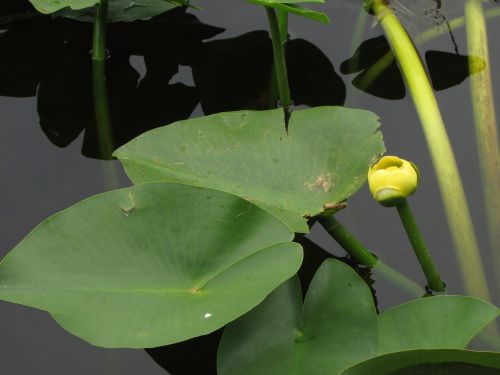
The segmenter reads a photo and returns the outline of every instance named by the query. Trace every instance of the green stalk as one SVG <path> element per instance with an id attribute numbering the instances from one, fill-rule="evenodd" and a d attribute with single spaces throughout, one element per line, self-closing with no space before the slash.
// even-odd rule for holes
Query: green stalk
<path id="1" fill-rule="evenodd" d="M 332 215 L 319 218 L 319 221 L 324 228 L 348 253 L 358 264 L 369 266 L 373 266 L 378 262 L 378 258 L 370 252 L 351 234 L 343 227 L 341 223 L 337 221 L 335 217 Z"/>
<path id="2" fill-rule="evenodd" d="M 271 71 L 269 83 L 269 88 L 268 107 L 271 109 L 275 109 L 278 101 L 279 96 L 279 92 L 276 71 L 276 67 L 273 58 L 273 62 L 271 67 Z M 288 40 L 288 13 L 280 10 L 277 11 L 278 24 L 280 35 L 281 42 L 284 48 L 286 48 L 286 43 Z"/>
<path id="3" fill-rule="evenodd" d="M 467 292 L 476 297 L 491 300 L 481 260 L 469 210 L 458 169 L 442 117 L 427 74 L 423 67 L 420 57 L 407 33 L 391 9 L 385 5 L 385 0 L 374 0 L 373 9 L 379 20 L 399 64 L 418 113 L 429 149 L 436 174 L 449 226 L 461 269 L 462 278 Z"/>
<path id="4" fill-rule="evenodd" d="M 283 46 L 279 25 L 278 18 L 274 9 L 273 8 L 265 7 L 267 14 L 270 28 L 270 32 L 272 41 L 274 58 L 274 63 L 281 104 L 284 108 L 287 114 L 292 103 L 288 80 L 284 49 L 284 44 Z"/>
<path id="5" fill-rule="evenodd" d="M 322 226 L 357 263 L 368 266 L 391 282 L 397 285 L 406 292 L 413 297 L 420 297 L 425 294 L 425 290 L 417 284 L 399 272 L 383 262 L 374 255 L 362 244 L 332 215 L 328 217 L 325 216 L 317 218 Z"/>
<path id="6" fill-rule="evenodd" d="M 465 13 L 469 62 L 472 102 L 476 135 L 485 205 L 487 218 L 489 239 L 493 257 L 498 291 L 500 291 L 500 239 L 498 232 L 500 225 L 500 148 L 498 142 L 498 135 L 493 95 L 486 23 L 481 0 L 467 0 L 465 4 Z"/>
<path id="7" fill-rule="evenodd" d="M 108 0 L 101 0 L 95 7 L 95 19 L 93 33 L 92 68 L 93 76 L 93 84 L 94 106 L 95 115 L 100 151 L 102 156 L 110 156 L 113 150 L 112 137 L 112 132 L 107 92 L 106 75 L 106 60 L 107 56 L 106 49 L 106 27 Z"/>
<path id="8" fill-rule="evenodd" d="M 288 12 L 280 10 L 277 11 L 278 24 L 281 40 L 281 42 L 284 46 L 288 40 Z"/>
<path id="9" fill-rule="evenodd" d="M 433 290 L 439 292 L 445 291 L 445 287 L 438 273 L 429 251 L 428 250 L 422 235 L 417 225 L 416 220 L 406 199 L 405 199 L 396 206 L 406 232 L 414 250 L 419 262 L 428 282 L 429 287 Z"/>

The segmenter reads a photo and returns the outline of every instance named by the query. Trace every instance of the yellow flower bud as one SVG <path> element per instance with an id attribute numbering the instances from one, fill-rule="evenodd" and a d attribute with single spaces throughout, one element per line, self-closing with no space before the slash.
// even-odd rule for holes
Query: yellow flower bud
<path id="1" fill-rule="evenodd" d="M 375 200 L 384 206 L 388 207 L 397 205 L 407 197 L 414 193 L 418 184 L 418 170 L 414 164 L 405 160 L 399 158 L 395 156 L 385 156 L 377 163 L 372 166 L 368 173 L 368 181 L 371 192 Z"/>

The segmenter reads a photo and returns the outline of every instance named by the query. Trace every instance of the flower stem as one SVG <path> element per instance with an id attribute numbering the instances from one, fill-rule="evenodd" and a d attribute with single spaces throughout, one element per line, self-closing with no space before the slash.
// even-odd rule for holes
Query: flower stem
<path id="1" fill-rule="evenodd" d="M 492 84 L 488 46 L 488 39 L 484 12 L 481 0 L 467 0 L 465 4 L 465 13 L 467 37 L 472 102 L 476 135 L 484 196 L 485 206 L 487 216 L 490 247 L 492 251 L 496 269 L 496 276 L 497 286 L 500 291 L 500 237 L 497 230 L 500 226 L 500 147 L 498 141 L 498 134 Z"/>
<path id="2" fill-rule="evenodd" d="M 292 104 L 285 58 L 284 46 L 282 40 L 282 36 L 280 32 L 280 27 L 276 13 L 273 8 L 266 7 L 270 30 L 273 48 L 274 59 L 274 63 L 280 98 L 280 103 L 288 114 L 289 108 Z"/>
<path id="3" fill-rule="evenodd" d="M 430 288 L 435 291 L 442 292 L 446 289 L 440 277 L 420 231 L 416 222 L 416 220 L 406 199 L 405 199 L 396 206 L 406 232 L 412 245 L 419 262 L 428 282 Z"/>
<path id="4" fill-rule="evenodd" d="M 324 228 L 346 251 L 358 264 L 369 266 L 374 266 L 377 262 L 378 258 L 370 252 L 350 233 L 344 227 L 332 214 L 331 216 L 319 218 L 319 221 Z"/>
<path id="5" fill-rule="evenodd" d="M 459 172 L 442 117 L 428 77 L 420 58 L 410 38 L 394 13 L 386 4 L 386 0 L 374 0 L 373 9 L 378 18 L 400 66 L 420 119 L 430 152 L 437 178 L 450 230 L 461 268 L 462 277 L 467 292 L 476 297 L 491 300 L 481 260 L 469 210 Z"/>
<path id="6" fill-rule="evenodd" d="M 101 157 L 105 158 L 109 158 L 113 150 L 112 132 L 107 91 L 106 76 L 106 61 L 107 57 L 106 46 L 106 27 L 108 0 L 102 0 L 95 5 L 95 18 L 93 32 L 92 66 L 93 80 L 93 85 L 94 107 L 98 138 Z"/>

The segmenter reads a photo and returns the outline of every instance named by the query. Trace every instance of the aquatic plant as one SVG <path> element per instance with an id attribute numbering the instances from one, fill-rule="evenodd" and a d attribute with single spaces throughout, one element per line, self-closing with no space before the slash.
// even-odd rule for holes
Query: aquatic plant
<path id="1" fill-rule="evenodd" d="M 133 186 L 92 196 L 46 219 L 29 233 L 0 263 L 0 299 L 47 311 L 63 328 L 93 345 L 109 348 L 151 348 L 176 344 L 225 329 L 217 353 L 218 374 L 344 374 L 385 373 L 429 367 L 435 369 L 500 371 L 500 353 L 467 351 L 468 344 L 499 316 L 500 310 L 491 303 L 457 167 L 429 80 L 413 44 L 386 1 L 365 2 L 368 11 L 373 11 L 385 31 L 420 116 L 436 169 L 450 226 L 458 253 L 467 290 L 472 296 L 448 295 L 406 199 L 415 192 L 421 176 L 415 165 L 397 157 L 386 156 L 378 115 L 366 110 L 327 105 L 295 110 L 286 59 L 289 13 L 326 23 L 329 18 L 323 13 L 301 6 L 304 1 L 247 0 L 267 10 L 273 55 L 273 73 L 269 72 L 270 99 L 276 91 L 280 100 L 267 110 L 241 110 L 224 112 L 178 121 L 145 132 L 116 149 L 113 144 L 113 123 L 108 96 L 106 32 L 107 22 L 148 18 L 190 3 L 182 1 L 149 1 L 131 6 L 119 0 L 32 1 L 40 12 L 94 22 L 92 55 L 93 101 L 102 157 L 113 154 L 122 164 Z M 424 289 L 384 263 L 341 224 L 337 215 L 368 179 L 373 197 L 384 206 L 395 206 L 428 282 Z M 311 250 L 301 247 L 301 238 L 317 222 L 347 251 L 351 265 L 331 257 L 310 268 L 305 259 Z M 414 300 L 378 313 L 371 288 L 359 273 L 365 270 L 379 270 L 397 285 L 416 294 Z"/>

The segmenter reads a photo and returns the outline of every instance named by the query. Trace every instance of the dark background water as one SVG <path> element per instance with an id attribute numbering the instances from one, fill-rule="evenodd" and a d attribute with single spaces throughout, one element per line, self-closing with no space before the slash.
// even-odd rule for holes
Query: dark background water
<path id="1" fill-rule="evenodd" d="M 36 225 L 48 216 L 86 197 L 119 186 L 131 185 L 118 162 L 87 157 L 96 156 L 90 93 L 89 54 L 81 52 L 91 35 L 90 25 L 68 25 L 63 21 L 52 29 L 39 20 L 19 28 L 27 34 L 5 43 L 6 34 L 0 34 L 0 116 L 1 121 L 0 154 L 0 257 L 4 256 Z M 264 9 L 241 1 L 211 0 L 203 4 L 207 9 L 187 11 L 204 23 L 226 29 L 221 30 L 193 25 L 154 30 L 147 34 L 150 44 L 135 41 L 137 32 L 118 25 L 110 29 L 110 66 L 115 80 L 110 91 L 117 124 L 122 126 L 121 142 L 142 131 L 189 116 L 193 117 L 222 110 L 263 107 L 266 99 L 252 94 L 261 91 L 271 50 L 265 35 L 257 33 L 231 42 L 226 41 L 257 30 L 268 30 Z M 370 109 L 380 115 L 387 151 L 414 161 L 420 167 L 422 179 L 418 192 L 410 201 L 450 293 L 463 293 L 462 285 L 427 147 L 411 99 L 388 100 L 362 92 L 350 83 L 357 74 L 341 74 L 340 67 L 358 45 L 352 39 L 359 8 L 353 0 L 329 0 L 327 5 L 316 7 L 330 15 L 332 25 L 324 25 L 290 15 L 291 40 L 302 39 L 309 43 L 296 41 L 293 74 L 296 104 L 341 104 L 344 89 L 338 78 L 345 84 L 345 106 Z M 96 348 L 69 334 L 52 321 L 47 313 L 7 303 L 0 303 L 0 369 L 2 374 L 165 374 L 143 350 L 113 350 Z M 436 93 L 459 163 L 489 281 L 494 272 L 488 247 L 468 80 Z M 349 207 L 338 215 L 344 224 L 382 259 L 421 285 L 425 282 L 395 211 L 382 208 L 373 202 L 366 186 L 349 201 Z M 378 308 L 382 310 L 411 298 L 395 286 L 374 275 Z M 420 53 L 432 50 L 467 53 L 464 28 L 453 31 L 455 46 L 449 34 L 421 46 Z M 500 30 L 498 18 L 488 22 L 494 91 L 500 93 L 500 49 L 495 37 Z M 419 1 L 415 18 L 407 21 L 413 35 L 432 25 L 433 21 L 421 17 L 422 9 L 435 7 L 434 1 Z M 343 251 L 316 226 L 309 237 L 334 254 L 342 256 Z M 444 0 L 442 14 L 450 18 L 462 14 L 462 1 Z M 360 42 L 381 35 L 381 29 L 368 18 Z M 47 49 L 54 50 L 66 38 L 73 41 L 74 51 L 47 56 Z M 500 300 L 491 280 L 490 285 L 496 304 Z M 192 361 L 196 361 L 197 352 L 191 352 Z M 500 109 L 498 93 L 495 106 Z M 61 36 L 62 29 L 72 31 Z M 329 79 L 317 80 L 318 74 Z"/>

